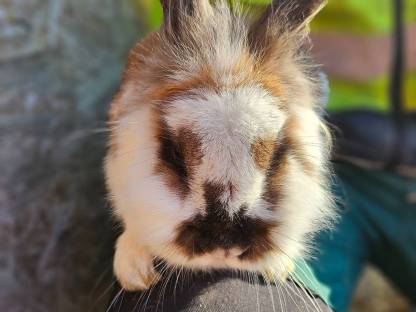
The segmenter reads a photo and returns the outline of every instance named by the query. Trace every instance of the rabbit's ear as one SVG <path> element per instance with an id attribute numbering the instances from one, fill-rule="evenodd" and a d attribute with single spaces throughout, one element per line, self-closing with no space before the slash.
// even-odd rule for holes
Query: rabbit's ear
<path id="1" fill-rule="evenodd" d="M 328 0 L 273 0 L 258 21 L 253 24 L 250 31 L 250 37 L 255 41 L 256 47 L 259 43 L 261 45 L 268 44 L 265 42 L 260 42 L 270 40 L 275 41 L 277 36 L 285 34 L 303 34 L 307 32 L 310 22 L 319 11 L 324 7 Z"/>
<path id="2" fill-rule="evenodd" d="M 163 26 L 166 31 L 177 34 L 181 32 L 181 24 L 183 24 L 184 20 L 192 16 L 200 16 L 207 13 L 207 12 L 211 7 L 208 0 L 160 0 L 162 5 L 164 18 L 164 22 Z M 188 29 L 183 31 L 189 31 Z"/>
<path id="3" fill-rule="evenodd" d="M 274 0 L 268 7 L 260 20 L 264 23 L 270 22 L 277 23 L 282 27 L 284 31 L 294 31 L 306 27 L 317 13 L 324 7 L 328 0 Z"/>

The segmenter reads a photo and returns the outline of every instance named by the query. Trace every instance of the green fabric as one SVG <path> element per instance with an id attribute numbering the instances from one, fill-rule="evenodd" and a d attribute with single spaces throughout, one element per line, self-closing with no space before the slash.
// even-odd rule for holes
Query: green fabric
<path id="1" fill-rule="evenodd" d="M 334 78 L 330 79 L 330 88 L 331 90 L 329 95 L 328 108 L 329 111 L 339 111 L 362 109 L 373 111 L 387 112 L 391 109 L 390 105 L 389 92 L 390 78 L 386 76 L 385 77 L 368 81 L 357 82 L 339 79 Z"/>
<path id="2" fill-rule="evenodd" d="M 405 8 L 405 22 L 407 23 L 416 22 L 416 0 L 406 0 L 404 10 Z"/>
<path id="3" fill-rule="evenodd" d="M 312 22 L 312 31 L 337 31 L 361 34 L 378 33 L 384 33 L 389 32 L 392 26 L 392 0 L 329 0 L 328 4 L 319 15 L 319 17 Z"/>
<path id="4" fill-rule="evenodd" d="M 414 302 L 416 302 L 416 239 L 416 201 L 409 201 L 416 193 L 416 179 L 404 177 L 385 171 L 366 170 L 350 164 L 336 164 L 336 172 L 339 177 L 335 184 L 335 191 L 341 218 L 333 231 L 322 233 L 318 238 L 316 245 L 316 257 L 306 263 L 299 262 L 294 278 L 299 282 L 319 295 L 338 312 L 347 312 L 354 290 L 363 268 L 366 263 L 371 263 L 377 267 L 406 295 Z M 309 272 L 307 278 L 298 272 Z"/>
<path id="5" fill-rule="evenodd" d="M 303 259 L 299 259 L 296 263 L 295 271 L 291 274 L 291 278 L 293 279 L 305 287 L 314 294 L 319 296 L 324 302 L 332 308 L 335 308 L 331 300 L 331 291 L 330 287 L 319 281 L 315 272 L 313 272 L 310 265 Z"/>
<path id="6" fill-rule="evenodd" d="M 416 71 L 412 72 L 410 72 L 405 75 L 404 82 L 404 105 L 407 110 L 415 112 L 416 110 Z"/>
<path id="7" fill-rule="evenodd" d="M 329 111 L 335 111 L 339 112 L 346 111 L 350 111 L 358 109 L 381 112 L 388 112 L 391 110 L 390 99 L 390 77 L 386 76 L 373 80 L 357 82 L 334 78 L 330 78 L 330 87 L 331 91 L 329 95 L 329 99 L 327 107 Z M 416 72 L 405 72 L 403 87 L 403 101 L 404 109 L 409 112 L 416 112 Z"/>

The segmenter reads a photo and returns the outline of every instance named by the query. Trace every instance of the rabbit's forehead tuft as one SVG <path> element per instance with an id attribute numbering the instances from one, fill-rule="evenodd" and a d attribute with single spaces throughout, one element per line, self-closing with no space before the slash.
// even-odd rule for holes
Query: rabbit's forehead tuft
<path id="1" fill-rule="evenodd" d="M 169 103 L 164 111 L 164 118 L 169 128 L 176 131 L 183 128 L 190 129 L 202 139 L 207 145 L 218 144 L 234 143 L 235 146 L 243 145 L 247 147 L 259 139 L 265 139 L 276 138 L 278 133 L 286 118 L 286 114 L 283 110 L 279 109 L 279 100 L 275 97 L 259 86 L 254 85 L 239 88 L 234 90 L 216 92 L 204 90 L 198 90 L 194 91 L 192 96 L 178 98 Z"/>

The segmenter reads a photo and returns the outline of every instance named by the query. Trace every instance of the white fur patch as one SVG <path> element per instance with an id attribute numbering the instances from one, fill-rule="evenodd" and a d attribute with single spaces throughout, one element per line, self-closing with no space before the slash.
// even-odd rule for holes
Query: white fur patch
<path id="1" fill-rule="evenodd" d="M 194 211 L 192 206 L 189 210 L 176 196 L 169 191 L 162 178 L 154 173 L 154 169 L 157 162 L 157 155 L 158 143 L 154 137 L 150 106 L 144 106 L 120 121 L 115 134 L 115 142 L 117 149 L 116 155 L 109 155 L 106 160 L 107 183 L 110 190 L 116 215 L 122 219 L 126 228 L 133 232 L 139 244 L 148 245 L 164 243 L 168 240 L 173 238 L 174 228 L 182 221 L 190 217 Z"/>

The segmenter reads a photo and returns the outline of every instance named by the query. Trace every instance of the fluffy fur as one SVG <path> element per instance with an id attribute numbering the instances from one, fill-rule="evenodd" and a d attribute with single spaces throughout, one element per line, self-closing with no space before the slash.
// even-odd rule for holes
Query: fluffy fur
<path id="1" fill-rule="evenodd" d="M 223 2 L 212 5 L 206 0 L 184 1 L 163 1 L 165 21 L 161 29 L 150 35 L 132 49 L 120 90 L 112 104 L 110 115 L 111 141 L 105 165 L 108 187 L 115 214 L 123 222 L 124 232 L 117 241 L 114 270 L 123 287 L 130 290 L 145 289 L 158 279 L 151 261 L 157 256 L 172 264 L 196 269 L 229 268 L 283 275 L 292 259 L 305 256 L 313 233 L 328 226 L 333 215 L 327 180 L 327 161 L 330 144 L 323 132 L 323 126 L 318 113 L 320 77 L 305 48 L 308 22 L 321 6 L 323 1 L 275 1 L 254 24 L 237 8 L 232 9 Z"/>

